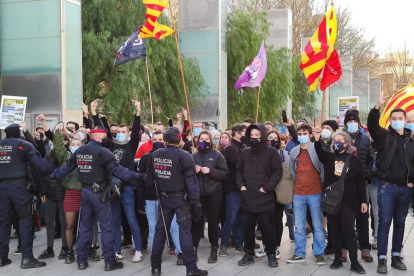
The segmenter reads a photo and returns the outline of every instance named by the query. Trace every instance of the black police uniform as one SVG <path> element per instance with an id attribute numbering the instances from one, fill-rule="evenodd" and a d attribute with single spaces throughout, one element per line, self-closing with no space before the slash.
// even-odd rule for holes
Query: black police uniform
<path id="1" fill-rule="evenodd" d="M 101 230 L 102 248 L 105 259 L 105 270 L 108 271 L 121 268 L 123 267 L 122 263 L 117 263 L 115 257 L 111 206 L 108 198 L 104 203 L 100 198 L 102 191 L 107 188 L 111 174 L 124 181 L 129 181 L 134 182 L 140 178 L 140 174 L 131 171 L 119 165 L 114 156 L 113 153 L 96 141 L 92 140 L 87 144 L 81 147 L 72 155 L 65 165 L 54 171 L 51 177 L 61 179 L 75 169 L 78 169 L 78 181 L 82 183 L 81 198 L 81 212 L 80 231 L 77 246 L 78 256 L 77 260 L 79 269 L 85 269 L 88 265 L 87 258 L 89 247 L 90 236 L 92 229 L 95 215 L 100 223 Z M 101 192 L 93 191 L 94 182 L 101 187 Z"/>
<path id="2" fill-rule="evenodd" d="M 191 234 L 191 228 L 192 218 L 190 205 L 196 206 L 199 205 L 199 187 L 196 175 L 194 162 L 190 154 L 173 145 L 168 145 L 167 148 L 159 149 L 153 152 L 148 165 L 147 176 L 147 185 L 153 185 L 155 183 L 159 193 L 160 201 L 160 207 L 159 218 L 156 225 L 154 239 L 152 247 L 151 263 L 153 275 L 160 275 L 161 271 L 162 255 L 167 238 L 161 213 L 162 208 L 167 229 L 170 229 L 172 220 L 175 213 L 179 229 L 180 244 L 183 256 L 184 263 L 187 269 L 187 275 L 208 275 L 207 271 L 202 271 L 197 268 L 196 259 L 193 250 L 193 246 Z M 180 136 L 180 132 L 176 127 L 172 127 L 164 133 L 164 141 L 171 143 Z M 186 193 L 189 200 L 186 200 Z"/>
<path id="3" fill-rule="evenodd" d="M 33 145 L 20 138 L 20 130 L 18 124 L 12 124 L 5 129 L 7 138 L 0 142 L 0 239 L 0 247 L 1 267 L 11 263 L 8 257 L 11 228 L 11 218 L 14 208 L 18 215 L 19 221 L 19 230 L 21 242 L 22 256 L 21 268 L 35 268 L 45 266 L 47 263 L 37 261 L 33 256 L 32 245 L 33 237 L 32 233 L 33 219 L 32 199 L 28 191 L 28 185 L 29 175 L 27 169 L 29 163 L 35 166 L 41 174 L 48 175 L 54 170 L 44 159 L 39 156 Z"/>

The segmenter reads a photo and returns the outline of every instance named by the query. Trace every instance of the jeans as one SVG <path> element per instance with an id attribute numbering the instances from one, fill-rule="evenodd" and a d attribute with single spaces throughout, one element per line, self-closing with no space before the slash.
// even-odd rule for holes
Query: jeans
<path id="1" fill-rule="evenodd" d="M 322 197 L 321 194 L 316 194 L 314 195 L 304 196 L 294 195 L 293 199 L 295 227 L 294 237 L 295 239 L 295 254 L 300 257 L 305 258 L 306 254 L 306 221 L 307 209 L 309 205 L 309 207 L 312 219 L 313 229 L 314 227 L 313 246 L 313 251 L 315 256 L 321 255 L 322 257 L 324 254 L 325 240 L 325 236 L 323 227 L 322 222 L 322 214 L 320 206 Z"/>
<path id="2" fill-rule="evenodd" d="M 236 190 L 230 190 L 225 194 L 226 206 L 226 213 L 224 225 L 222 231 L 221 241 L 221 245 L 228 246 L 230 241 L 230 235 L 232 230 L 235 225 L 236 227 L 236 248 L 242 246 L 244 242 L 244 228 L 243 213 L 241 207 L 241 202 L 240 191 Z"/>
<path id="3" fill-rule="evenodd" d="M 141 251 L 142 249 L 141 232 L 136 215 L 135 214 L 135 201 L 134 188 L 131 186 L 125 186 L 123 191 L 121 195 L 121 203 L 124 209 L 125 214 L 127 218 L 130 228 L 131 226 L 133 241 L 134 239 L 135 250 L 137 251 Z"/>
<path id="4" fill-rule="evenodd" d="M 378 219 L 379 221 L 378 214 L 378 199 L 377 201 L 378 195 L 377 197 L 378 189 L 378 183 L 375 184 L 373 183 L 367 185 L 367 199 L 370 201 L 372 209 L 372 213 L 374 222 L 374 229 L 375 233 L 374 237 L 377 237 L 378 233 Z"/>
<path id="5" fill-rule="evenodd" d="M 159 207 L 159 203 L 158 201 L 150 200 L 146 200 L 146 204 L 145 209 L 148 221 L 149 229 L 149 237 L 151 246 L 153 246 L 155 232 L 155 228 L 158 218 Z M 171 224 L 170 231 L 175 247 L 175 253 L 177 254 L 182 253 L 180 245 L 179 233 L 179 229 L 178 225 L 176 221 L 176 215 L 174 215 L 173 219 Z"/>
<path id="6" fill-rule="evenodd" d="M 287 223 L 289 231 L 289 236 L 294 236 L 294 219 L 293 206 L 292 204 L 288 204 L 286 205 L 285 206 L 285 214 L 287 219 Z"/>
<path id="7" fill-rule="evenodd" d="M 387 254 L 388 246 L 388 239 L 391 223 L 393 220 L 393 225 L 392 252 L 391 256 L 400 256 L 404 234 L 405 227 L 405 223 L 412 194 L 413 188 L 406 186 L 403 187 L 394 185 L 387 183 L 380 183 L 378 189 L 379 224 L 377 238 L 378 249 L 377 254 L 380 259 L 385 259 Z"/>
<path id="8" fill-rule="evenodd" d="M 111 202 L 113 228 L 114 248 L 116 252 L 121 253 L 121 241 L 122 237 L 121 226 L 121 204 L 119 199 L 117 199 Z"/>

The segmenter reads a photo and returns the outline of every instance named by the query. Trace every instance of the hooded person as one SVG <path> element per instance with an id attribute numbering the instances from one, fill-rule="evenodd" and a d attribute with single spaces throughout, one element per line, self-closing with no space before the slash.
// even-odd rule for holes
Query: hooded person
<path id="1" fill-rule="evenodd" d="M 267 131 L 266 126 L 259 124 L 251 124 L 246 131 L 246 138 L 249 139 L 251 147 L 243 149 L 242 153 L 238 162 L 237 167 L 236 183 L 241 192 L 241 200 L 244 220 L 245 242 L 245 254 L 239 262 L 239 266 L 245 266 L 254 263 L 255 229 L 256 222 L 258 222 L 262 232 L 264 244 L 266 244 L 265 250 L 268 257 L 269 267 L 277 267 L 278 263 L 276 259 L 276 237 L 274 221 L 274 213 L 276 198 L 275 193 L 275 189 L 282 177 L 283 172 L 282 161 L 279 154 L 276 149 L 268 146 Z"/>

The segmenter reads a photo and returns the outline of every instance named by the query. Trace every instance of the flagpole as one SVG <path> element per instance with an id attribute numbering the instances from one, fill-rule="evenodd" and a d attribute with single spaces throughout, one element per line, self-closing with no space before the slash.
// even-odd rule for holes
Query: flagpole
<path id="1" fill-rule="evenodd" d="M 256 114 L 256 123 L 258 123 L 259 111 L 260 98 L 261 86 L 259 86 L 258 89 L 257 103 Z"/>
<path id="2" fill-rule="evenodd" d="M 174 33 L 177 50 L 178 57 L 180 68 L 182 79 L 184 90 L 187 108 L 188 116 L 190 126 L 190 130 L 191 136 L 193 132 L 193 128 L 191 120 L 190 108 L 188 98 L 187 92 L 184 75 L 183 67 L 181 57 L 178 40 L 178 36 L 177 32 L 175 28 L 175 22 L 174 17 L 172 11 L 171 2 L 169 2 L 169 11 L 172 22 Z M 192 139 L 192 147 L 194 147 L 194 139 Z"/>
<path id="3" fill-rule="evenodd" d="M 149 92 L 150 106 L 151 111 L 152 127 L 154 126 L 154 117 L 153 106 L 152 97 L 150 81 L 149 75 L 148 58 L 147 56 L 145 59 L 145 61 L 147 76 L 148 88 Z"/>
<path id="4" fill-rule="evenodd" d="M 320 123 L 322 124 L 324 120 L 325 116 L 325 98 L 326 96 L 325 91 L 325 90 L 321 92 L 323 92 L 322 101 L 322 106 L 321 117 L 321 121 Z"/>

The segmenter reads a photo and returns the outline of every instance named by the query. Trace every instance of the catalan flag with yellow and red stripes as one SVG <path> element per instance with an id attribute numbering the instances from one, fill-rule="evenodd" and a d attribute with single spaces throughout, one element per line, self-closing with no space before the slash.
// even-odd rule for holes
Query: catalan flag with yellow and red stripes
<path id="1" fill-rule="evenodd" d="M 334 47 L 337 35 L 337 20 L 333 5 L 326 14 L 318 28 L 315 32 L 306 46 L 302 55 L 302 60 L 300 68 L 302 69 L 309 84 L 309 91 L 314 91 L 317 87 L 323 69 L 324 71 L 320 85 L 320 89 L 324 91 L 329 86 L 339 79 L 342 74 L 341 66 L 338 55 Z"/>
<path id="2" fill-rule="evenodd" d="M 139 27 L 140 38 L 152 38 L 160 40 L 175 32 L 172 29 L 165 25 L 158 23 L 158 18 L 169 3 L 170 0 L 143 0 L 144 5 L 147 7 L 146 16 L 147 20 L 145 24 L 140 28 Z"/>
<path id="3" fill-rule="evenodd" d="M 380 118 L 380 125 L 384 128 L 388 128 L 390 124 L 390 114 L 393 109 L 398 108 L 404 109 L 406 113 L 414 112 L 414 83 L 413 83 L 401 89 L 392 96 L 388 101 L 383 110 L 382 114 Z"/>

